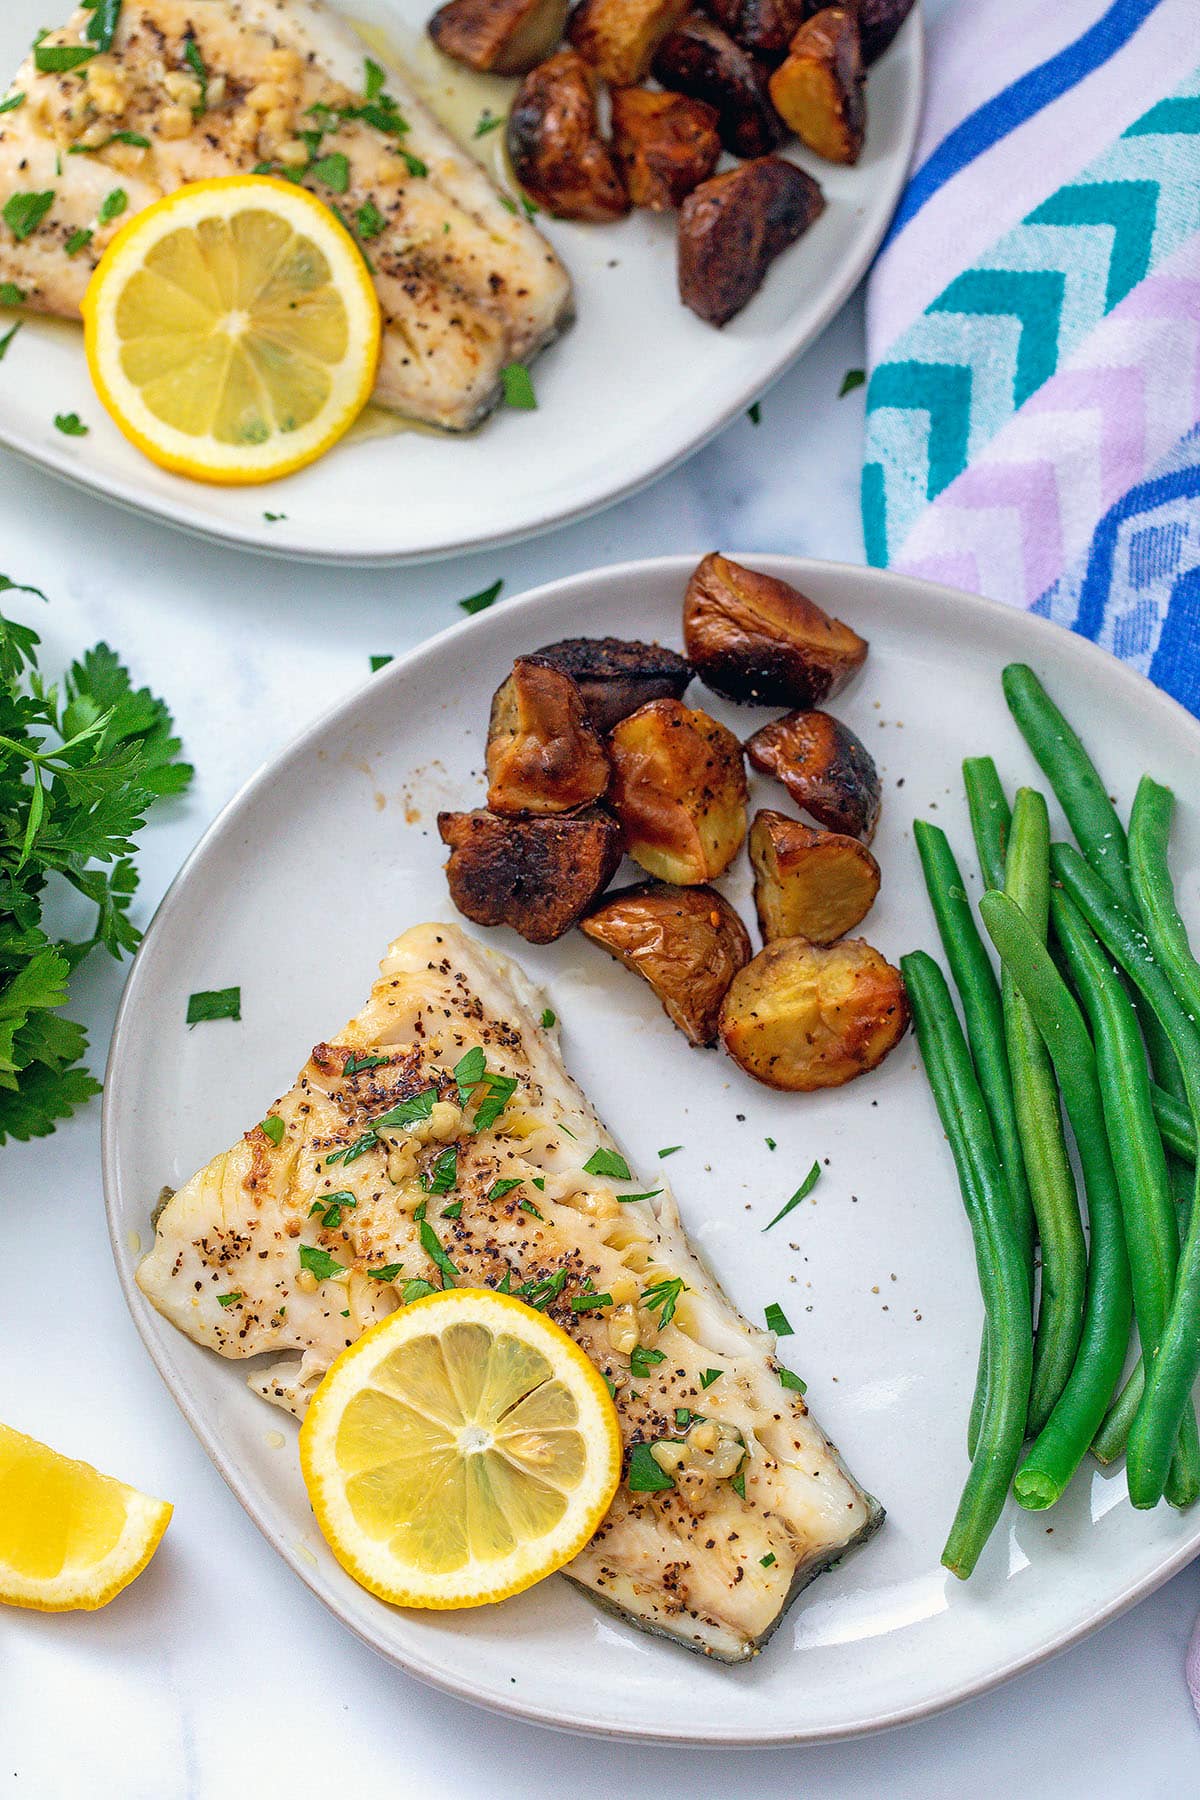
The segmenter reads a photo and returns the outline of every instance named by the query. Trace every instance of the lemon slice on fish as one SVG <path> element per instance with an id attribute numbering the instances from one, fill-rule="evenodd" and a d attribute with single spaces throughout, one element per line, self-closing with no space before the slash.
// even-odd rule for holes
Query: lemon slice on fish
<path id="1" fill-rule="evenodd" d="M 172 1505 L 151 1498 L 82 1462 L 73 1460 L 0 1423 L 0 1602 L 40 1611 L 93 1610 L 107 1603 L 128 1585 L 149 1562 L 171 1519 Z"/>
<path id="2" fill-rule="evenodd" d="M 303 1474 L 318 1523 L 339 1562 L 363 1587 L 394 1604 L 439 1609 L 484 1605 L 524 1590 L 570 1561 L 589 1541 L 610 1506 L 621 1472 L 621 1439 L 615 1408 L 601 1375 L 571 1338 L 544 1315 L 518 1300 L 486 1290 L 451 1289 L 416 1300 L 369 1330 L 337 1358 L 312 1400 L 299 1437 Z"/>
<path id="3" fill-rule="evenodd" d="M 88 286 L 83 305 L 87 360 L 98 395 L 122 432 L 158 465 L 198 479 L 231 485 L 268 481 L 308 464 L 333 445 L 353 423 L 373 388 L 380 346 L 380 310 L 369 272 L 352 237 L 328 207 L 303 188 L 267 176 L 236 176 L 186 185 L 133 216 L 109 245 Z"/>

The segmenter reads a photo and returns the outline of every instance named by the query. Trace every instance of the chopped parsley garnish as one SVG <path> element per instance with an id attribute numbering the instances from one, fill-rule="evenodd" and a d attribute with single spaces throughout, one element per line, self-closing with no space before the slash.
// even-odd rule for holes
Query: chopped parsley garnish
<path id="1" fill-rule="evenodd" d="M 571 1297 L 569 1304 L 572 1310 L 577 1313 L 589 1311 L 612 1305 L 613 1301 L 610 1293 L 605 1292 L 595 1293 L 589 1292 Z"/>
<path id="2" fill-rule="evenodd" d="M 403 1264 L 395 1263 L 381 1266 L 367 1271 L 371 1278 L 383 1282 L 392 1282 L 401 1274 Z"/>
<path id="3" fill-rule="evenodd" d="M 317 1198 L 310 1207 L 308 1217 L 319 1215 L 323 1226 L 328 1229 L 336 1229 L 341 1225 L 342 1212 L 345 1207 L 355 1208 L 358 1203 L 357 1198 L 348 1190 L 340 1190 Z"/>
<path id="4" fill-rule="evenodd" d="M 385 1065 L 389 1060 L 386 1056 L 371 1054 L 361 1056 L 353 1052 L 347 1057 L 343 1067 L 343 1074 L 348 1077 L 370 1069 Z"/>
<path id="5" fill-rule="evenodd" d="M 9 330 L 0 337 L 0 362 L 3 360 L 11 344 L 22 328 L 24 321 L 17 321 Z"/>
<path id="6" fill-rule="evenodd" d="M 123 214 L 128 204 L 128 196 L 125 189 L 118 187 L 113 189 L 107 194 L 100 207 L 97 217 L 98 224 L 104 225 Z"/>
<path id="7" fill-rule="evenodd" d="M 414 1221 L 418 1223 L 422 1222 L 427 1216 L 427 1201 L 423 1200 L 417 1206 L 414 1211 Z"/>
<path id="8" fill-rule="evenodd" d="M 663 1190 L 659 1189 L 636 1193 L 616 1196 L 621 1204 L 650 1200 L 662 1194 Z"/>
<path id="9" fill-rule="evenodd" d="M 65 414 L 57 414 L 54 418 L 54 425 L 59 432 L 68 436 L 80 437 L 88 434 L 89 427 L 80 420 L 78 413 L 72 412 Z"/>
<path id="10" fill-rule="evenodd" d="M 365 60 L 365 80 L 364 89 L 365 97 L 368 102 L 374 101 L 381 94 L 386 83 L 386 73 L 383 67 L 368 56 Z"/>
<path id="11" fill-rule="evenodd" d="M 122 0 L 96 0 L 91 9 L 92 16 L 85 29 L 84 35 L 100 51 L 106 51 L 111 48 L 121 10 Z"/>
<path id="12" fill-rule="evenodd" d="M 22 305 L 26 297 L 23 291 L 14 283 L 10 281 L 0 282 L 0 305 L 8 307 Z"/>
<path id="13" fill-rule="evenodd" d="M 544 1222 L 544 1217 L 531 1201 L 526 1198 L 522 1198 L 518 1203 L 519 1209 L 527 1213 L 540 1221 Z"/>
<path id="14" fill-rule="evenodd" d="M 420 1240 L 422 1247 L 443 1275 L 443 1285 L 453 1285 L 457 1270 L 428 1221 L 422 1219 L 420 1227 Z"/>
<path id="15" fill-rule="evenodd" d="M 452 1191 L 457 1179 L 457 1146 L 451 1145 L 442 1151 L 435 1160 L 431 1173 L 426 1177 L 422 1177 L 422 1185 L 429 1194 L 442 1195 Z"/>
<path id="16" fill-rule="evenodd" d="M 480 115 L 473 132 L 473 138 L 478 139 L 483 137 L 503 124 L 504 116 L 492 114 L 490 110 L 485 108 Z"/>
<path id="17" fill-rule="evenodd" d="M 656 1349 L 639 1345 L 634 1347 L 630 1357 L 630 1368 L 633 1375 L 643 1379 L 649 1377 L 652 1367 L 662 1363 L 665 1359 L 664 1353 Z"/>
<path id="18" fill-rule="evenodd" d="M 431 1118 L 434 1104 L 437 1098 L 436 1090 L 430 1087 L 409 1098 L 400 1102 L 372 1122 L 373 1128 L 398 1126 L 407 1127 Z"/>
<path id="19" fill-rule="evenodd" d="M 72 231 L 65 242 L 64 249 L 68 257 L 73 257 L 92 241 L 93 234 L 92 230 L 79 228 Z"/>
<path id="20" fill-rule="evenodd" d="M 371 672 L 376 673 L 395 659 L 391 653 L 372 654 L 369 659 Z"/>
<path id="21" fill-rule="evenodd" d="M 223 1308 L 227 1308 L 243 1299 L 243 1294 L 236 1291 L 217 1296 L 218 1302 Z"/>
<path id="22" fill-rule="evenodd" d="M 207 110 L 208 84 L 208 71 L 201 52 L 194 37 L 189 37 L 184 46 L 184 59 L 200 84 L 201 91 L 199 100 L 193 111 L 195 117 L 199 117 Z"/>
<path id="23" fill-rule="evenodd" d="M 674 1416 L 676 1428 L 682 1431 L 688 1430 L 691 1424 L 701 1420 L 701 1415 L 696 1414 L 686 1407 L 675 1408 Z"/>
<path id="24" fill-rule="evenodd" d="M 421 1278 L 414 1278 L 405 1282 L 401 1292 L 402 1303 L 406 1304 L 438 1291 L 433 1285 Z"/>
<path id="25" fill-rule="evenodd" d="M 142 134 L 129 130 L 116 131 L 101 143 L 94 145 L 74 144 L 69 147 L 68 154 L 74 155 L 85 154 L 95 154 L 107 148 L 115 142 L 138 148 L 150 148 L 150 140 Z"/>
<path id="26" fill-rule="evenodd" d="M 428 175 L 428 167 L 420 158 L 403 148 L 399 148 L 398 153 L 404 161 L 409 174 L 415 178 L 422 178 Z"/>
<path id="27" fill-rule="evenodd" d="M 465 1107 L 470 1099 L 474 1089 L 484 1080 L 486 1073 L 486 1055 L 481 1047 L 477 1046 L 467 1051 L 454 1067 L 453 1074 L 458 1088 L 461 1106 Z"/>
<path id="28" fill-rule="evenodd" d="M 838 398 L 844 397 L 850 392 L 866 384 L 866 375 L 864 370 L 860 368 L 852 368 L 846 371 L 839 389 Z"/>
<path id="29" fill-rule="evenodd" d="M 26 95 L 23 91 L 10 96 L 0 103 L 0 115 L 15 110 L 25 103 Z"/>
<path id="30" fill-rule="evenodd" d="M 73 71 L 89 61 L 98 53 L 95 47 L 39 44 L 34 51 L 35 66 L 39 72 L 54 73 L 64 73 Z"/>
<path id="31" fill-rule="evenodd" d="M 741 1499 L 745 1500 L 746 1496 L 745 1487 L 745 1475 L 744 1469 L 732 1478 L 730 1484 L 732 1489 Z"/>
<path id="32" fill-rule="evenodd" d="M 441 1217 L 452 1220 L 461 1217 L 463 1202 L 458 1200 L 443 1209 Z"/>
<path id="33" fill-rule="evenodd" d="M 781 1385 L 786 1389 L 797 1392 L 803 1395 L 807 1390 L 807 1383 L 789 1369 L 781 1367 L 777 1370 Z"/>
<path id="34" fill-rule="evenodd" d="M 310 176 L 329 188 L 333 192 L 344 195 L 349 190 L 350 170 L 348 157 L 342 152 L 331 152 L 311 162 L 307 171 Z"/>
<path id="35" fill-rule="evenodd" d="M 483 1132 L 493 1126 L 508 1103 L 518 1084 L 516 1078 L 489 1074 L 487 1078 L 488 1090 L 477 1106 L 475 1115 L 474 1128 L 476 1132 Z"/>
<path id="36" fill-rule="evenodd" d="M 546 1177 L 534 1177 L 531 1184 L 540 1191 L 544 1192 L 546 1184 Z"/>
<path id="37" fill-rule="evenodd" d="M 675 1145 L 660 1149 L 657 1153 L 660 1160 L 668 1157 L 680 1151 L 683 1147 L 682 1145 Z"/>
<path id="38" fill-rule="evenodd" d="M 777 1559 L 774 1553 L 769 1552 L 760 1559 L 760 1565 L 764 1568 L 769 1568 L 774 1565 Z"/>
<path id="39" fill-rule="evenodd" d="M 608 1390 L 610 1397 L 615 1401 L 617 1393 L 616 1385 L 608 1375 L 602 1373 L 602 1378 Z"/>
<path id="40" fill-rule="evenodd" d="M 661 1280 L 646 1287 L 641 1294 L 641 1303 L 647 1310 L 659 1312 L 659 1328 L 664 1329 L 673 1319 L 679 1298 L 687 1288 L 682 1276 Z"/>
<path id="41" fill-rule="evenodd" d="M 363 1134 L 359 1138 L 343 1149 L 325 1154 L 325 1163 L 327 1168 L 339 1162 L 346 1166 L 376 1146 L 379 1140 L 376 1132 L 372 1129 Z"/>
<path id="42" fill-rule="evenodd" d="M 550 1029 L 557 1023 L 556 1015 L 552 1009 L 547 1008 L 542 1011 L 540 1022 L 543 1029 Z"/>
<path id="43" fill-rule="evenodd" d="M 699 1379 L 702 1390 L 706 1390 L 722 1375 L 723 1370 L 710 1368 L 703 1371 L 700 1375 Z"/>
<path id="44" fill-rule="evenodd" d="M 583 1164 L 583 1171 L 596 1176 L 625 1181 L 632 1181 L 632 1175 L 624 1158 L 617 1152 L 599 1146 Z"/>
<path id="45" fill-rule="evenodd" d="M 474 615 L 488 608 L 497 600 L 504 586 L 504 578 L 499 578 L 488 587 L 459 601 L 460 608 L 470 615 Z"/>
<path id="46" fill-rule="evenodd" d="M 815 1160 L 798 1189 L 763 1230 L 769 1230 L 784 1218 L 813 1191 L 821 1176 L 822 1170 L 819 1160 Z"/>
<path id="47" fill-rule="evenodd" d="M 18 241 L 24 241 L 36 230 L 52 206 L 55 197 L 53 189 L 37 192 L 17 192 L 10 196 L 3 209 L 3 219 Z"/>
<path id="48" fill-rule="evenodd" d="M 520 410 L 537 410 L 537 402 L 529 370 L 523 363 L 516 362 L 506 365 L 501 371 L 505 405 Z"/>
<path id="49" fill-rule="evenodd" d="M 777 1303 L 770 1303 L 765 1309 L 766 1327 L 778 1336 L 794 1335 L 793 1329 L 782 1309 Z"/>
<path id="50" fill-rule="evenodd" d="M 368 198 L 358 210 L 355 220 L 358 236 L 367 241 L 377 238 L 386 227 L 386 219 L 376 205 Z"/>
<path id="51" fill-rule="evenodd" d="M 772 1152 L 776 1150 L 777 1146 L 776 1142 L 773 1138 L 768 1136 L 764 1140 L 768 1149 Z"/>
<path id="52" fill-rule="evenodd" d="M 761 423 L 761 402 L 754 402 L 747 410 L 746 416 L 752 425 L 757 426 Z"/>
<path id="53" fill-rule="evenodd" d="M 528 1300 L 535 1309 L 544 1310 L 551 1300 L 556 1299 L 561 1293 L 566 1282 L 568 1273 L 566 1269 L 559 1269 L 552 1274 L 526 1283 L 515 1291 L 517 1295 Z"/>
<path id="54" fill-rule="evenodd" d="M 309 1271 L 320 1283 L 345 1272 L 344 1266 L 338 1263 L 330 1253 L 318 1246 L 303 1245 L 299 1249 L 300 1268 Z"/>
<path id="55" fill-rule="evenodd" d="M 676 1483 L 661 1467 L 653 1455 L 651 1445 L 646 1442 L 631 1446 L 627 1483 L 629 1490 L 633 1492 L 659 1492 L 672 1489 Z"/>
<path id="56" fill-rule="evenodd" d="M 284 1120 L 277 1115 L 269 1115 L 260 1122 L 260 1128 L 276 1147 L 282 1142 L 286 1129 Z"/>
<path id="57" fill-rule="evenodd" d="M 501 1178 L 496 1181 L 488 1191 L 486 1197 L 487 1201 L 497 1201 L 504 1198 L 508 1194 L 522 1185 L 522 1178 Z"/>
<path id="58" fill-rule="evenodd" d="M 241 1017 L 241 1000 L 240 985 L 224 989 L 199 991 L 190 995 L 187 1002 L 186 1023 L 190 1026 L 200 1022 L 228 1019 L 238 1021 Z"/>

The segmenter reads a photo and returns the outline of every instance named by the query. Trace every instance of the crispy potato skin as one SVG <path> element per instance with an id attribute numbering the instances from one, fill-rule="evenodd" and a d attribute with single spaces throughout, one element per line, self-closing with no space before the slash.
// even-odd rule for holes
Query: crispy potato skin
<path id="1" fill-rule="evenodd" d="M 673 700 L 659 700 L 644 706 L 617 726 L 609 741 L 613 775 L 610 799 L 622 826 L 627 853 L 654 877 L 685 887 L 714 879 L 727 868 L 743 842 L 746 828 L 747 783 L 741 748 L 733 734 L 706 713 Z"/>
<path id="2" fill-rule="evenodd" d="M 878 820 L 882 790 L 874 761 L 859 738 L 842 722 L 819 710 L 790 713 L 762 728 L 749 739 L 745 748 L 753 766 L 779 779 L 797 804 L 828 828 L 870 842 Z"/>
<path id="3" fill-rule="evenodd" d="M 682 22 L 689 10 L 690 0 L 581 0 L 570 15 L 567 38 L 599 75 L 613 86 L 630 86 L 645 79 L 660 43 Z"/>
<path id="4" fill-rule="evenodd" d="M 567 0 L 449 0 L 430 19 L 426 30 L 440 51 L 475 70 L 505 75 L 523 74 L 553 52 L 561 38 L 566 23 Z"/>
<path id="5" fill-rule="evenodd" d="M 600 798 L 608 787 L 610 773 L 607 755 L 572 679 L 561 671 L 531 659 L 517 659 L 511 674 L 496 692 L 492 702 L 486 757 L 489 779 L 488 808 L 495 813 L 511 815 L 524 812 L 547 814 L 571 811 Z"/>
<path id="6" fill-rule="evenodd" d="M 634 87 L 615 88 L 611 95 L 613 152 L 633 205 L 660 212 L 677 208 L 691 191 L 715 170 L 721 148 L 715 109 L 704 102 L 683 95 Z"/>
<path id="7" fill-rule="evenodd" d="M 573 678 L 592 724 L 605 737 L 622 719 L 650 701 L 663 698 L 680 699 L 694 675 L 690 663 L 678 653 L 663 646 L 610 637 L 577 637 L 548 644 L 533 653 L 531 660 L 545 662 Z"/>
<path id="8" fill-rule="evenodd" d="M 725 1048 L 743 1070 L 767 1086 L 788 1091 L 806 1091 L 839 1086 L 876 1067 L 901 1039 L 908 1024 L 909 1011 L 901 974 L 863 939 L 847 939 L 825 949 L 798 937 L 772 942 L 734 977 L 721 1008 L 720 1031 Z"/>
<path id="9" fill-rule="evenodd" d="M 670 1018 L 694 1046 L 708 1046 L 717 1041 L 721 1003 L 733 977 L 751 958 L 750 938 L 739 916 L 723 897 L 707 886 L 680 888 L 653 881 L 612 894 L 579 923 L 582 931 L 650 985 Z"/>
<path id="10" fill-rule="evenodd" d="M 852 0 L 859 26 L 863 59 L 868 66 L 878 59 L 888 47 L 912 9 L 915 0 Z M 819 10 L 826 0 L 807 0 L 807 11 L 812 14 Z"/>
<path id="11" fill-rule="evenodd" d="M 718 553 L 709 553 L 696 568 L 686 591 L 683 614 L 684 647 L 704 685 L 734 701 L 808 709 L 841 691 L 866 660 L 868 642 L 782 580 L 749 569 Z"/>
<path id="12" fill-rule="evenodd" d="M 653 72 L 663 87 L 706 102 L 716 108 L 721 142 L 726 149 L 740 158 L 764 158 L 784 141 L 785 131 L 770 101 L 764 67 L 711 20 L 694 13 L 664 41 L 654 60 Z"/>
<path id="13" fill-rule="evenodd" d="M 774 71 L 769 80 L 769 94 L 781 118 L 814 153 L 838 164 L 856 164 L 863 148 L 866 125 L 865 82 L 857 24 L 853 13 L 844 6 L 827 6 L 798 29 L 784 62 Z"/>
<path id="14" fill-rule="evenodd" d="M 616 820 L 597 806 L 553 817 L 502 818 L 483 810 L 439 813 L 437 829 L 452 852 L 445 867 L 452 900 L 464 916 L 481 925 L 508 925 L 532 944 L 552 943 L 572 927 L 606 887 L 621 861 L 621 835 Z"/>
<path id="15" fill-rule="evenodd" d="M 820 946 L 830 945 L 861 922 L 874 902 L 880 886 L 881 870 L 871 851 L 857 839 L 844 834 L 813 829 L 778 812 L 764 808 L 755 815 L 749 834 L 749 853 L 754 872 L 754 899 L 764 943 L 799 935 Z"/>
<path id="16" fill-rule="evenodd" d="M 563 50 L 528 72 L 514 99 L 507 128 L 507 144 L 515 175 L 530 197 L 556 217 L 605 223 L 623 217 L 629 210 L 629 201 L 608 146 L 600 132 L 596 110 L 596 75 L 576 50 Z"/>
<path id="17" fill-rule="evenodd" d="M 734 40 L 767 61 L 778 61 L 786 52 L 791 40 L 811 9 L 808 0 L 708 0 L 705 9 Z"/>
<path id="18" fill-rule="evenodd" d="M 759 290 L 774 258 L 803 234 L 824 209 L 825 202 L 817 182 L 792 164 L 777 157 L 764 157 L 708 179 L 687 196 L 680 211 L 678 239 L 678 283 L 681 301 L 705 321 L 721 327 L 734 317 Z"/>

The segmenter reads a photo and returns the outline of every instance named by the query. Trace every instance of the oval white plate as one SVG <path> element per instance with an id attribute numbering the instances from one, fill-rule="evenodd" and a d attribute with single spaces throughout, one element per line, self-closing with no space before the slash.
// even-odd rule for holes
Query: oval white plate
<path id="1" fill-rule="evenodd" d="M 345 1577 L 317 1536 L 298 1472 L 293 1422 L 249 1394 L 239 1369 L 186 1340 L 151 1310 L 132 1282 L 131 1232 L 143 1234 L 154 1199 L 239 1135 L 293 1079 L 311 1045 L 358 1008 L 389 938 L 423 918 L 451 918 L 434 815 L 478 803 L 487 702 L 513 656 L 581 628 L 679 643 L 680 599 L 694 559 L 678 557 L 580 575 L 495 607 L 389 666 L 264 769 L 218 819 L 171 888 L 132 967 L 113 1041 L 104 1106 L 104 1173 L 114 1254 L 133 1316 L 174 1398 L 265 1536 L 335 1613 L 388 1658 L 457 1694 L 543 1722 L 600 1732 L 695 1741 L 807 1741 L 879 1728 L 961 1700 L 1062 1647 L 1153 1588 L 1200 1548 L 1200 1515 L 1132 1512 L 1122 1471 L 1088 1466 L 1052 1514 L 1009 1512 L 967 1586 L 942 1571 L 939 1554 L 966 1468 L 964 1437 L 981 1316 L 969 1237 L 952 1168 L 909 1038 L 874 1076 L 827 1094 L 782 1096 L 752 1085 L 721 1054 L 691 1051 L 643 985 L 578 935 L 537 951 L 505 931 L 482 934 L 543 982 L 563 1025 L 566 1059 L 644 1176 L 670 1174 L 691 1233 L 750 1318 L 777 1300 L 796 1329 L 786 1360 L 806 1377 L 815 1414 L 889 1513 L 883 1532 L 800 1598 L 759 1660 L 739 1671 L 716 1666 L 613 1622 L 558 1580 L 493 1609 L 459 1615 L 404 1613 L 377 1601 Z M 880 762 L 885 802 L 876 845 L 884 886 L 864 929 L 889 957 L 935 941 L 908 828 L 915 813 L 943 823 L 968 870 L 975 867 L 958 775 L 963 755 L 992 751 L 1010 789 L 1037 775 L 1001 700 L 999 669 L 1012 658 L 1030 659 L 1101 754 L 1104 773 L 1124 807 L 1143 768 L 1191 793 L 1200 729 L 1172 700 L 1083 640 L 992 603 L 877 571 L 766 557 L 748 559 L 791 580 L 871 638 L 867 668 L 836 706 Z M 183 1027 L 188 993 L 241 983 L 243 1021 Z M 1188 897 L 1200 867 L 1195 807 L 1183 808 L 1174 859 Z M 811 1197 L 766 1237 L 760 1232 L 817 1158 L 824 1172 Z M 766 715 L 697 696 L 744 734 Z M 751 918 L 744 863 L 728 890 Z M 755 804 L 781 804 L 781 790 L 756 777 Z M 657 1149 L 685 1146 L 665 1164 Z"/>
<path id="2" fill-rule="evenodd" d="M 538 412 L 503 410 L 468 438 L 408 432 L 342 445 L 306 471 L 262 488 L 221 489 L 159 471 L 120 436 L 92 393 L 78 327 L 30 318 L 3 362 L 0 442 L 72 481 L 176 525 L 249 548 L 334 562 L 399 562 L 434 558 L 536 534 L 617 501 L 683 459 L 764 391 L 841 306 L 868 266 L 891 217 L 908 167 L 919 116 L 922 76 L 921 20 L 913 15 L 870 76 L 868 142 L 860 165 L 850 170 L 796 155 L 821 182 L 829 202 L 823 218 L 777 263 L 757 298 L 720 333 L 682 308 L 676 294 L 672 220 L 640 213 L 612 228 L 539 220 L 575 279 L 578 321 L 534 366 Z M 44 0 L 10 0 L 0 11 L 0 91 L 47 17 Z M 335 0 L 343 13 L 419 35 L 435 0 Z M 54 415 L 78 411 L 90 428 L 87 437 L 66 439 L 53 428 Z M 500 133 L 480 141 L 484 154 L 495 154 Z"/>

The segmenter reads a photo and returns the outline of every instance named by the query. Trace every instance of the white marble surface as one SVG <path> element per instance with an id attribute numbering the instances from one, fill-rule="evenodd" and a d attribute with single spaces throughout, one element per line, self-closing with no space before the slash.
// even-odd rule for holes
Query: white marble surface
<path id="1" fill-rule="evenodd" d="M 224 1800 L 224 1795 L 349 1793 L 530 1800 L 570 1792 L 641 1794 L 671 1788 L 732 1798 L 795 1790 L 809 1796 L 970 1796 L 1008 1792 L 1033 1779 L 1046 1795 L 1172 1796 L 1200 1790 L 1200 1736 L 1182 1679 L 1183 1650 L 1200 1595 L 1195 1568 L 1083 1646 L 1002 1690 L 937 1720 L 851 1745 L 793 1751 L 651 1749 L 560 1737 L 479 1713 L 424 1688 L 382 1663 L 337 1626 L 266 1548 L 189 1433 L 144 1353 L 117 1290 L 104 1228 L 98 1166 L 99 1107 L 94 1105 L 50 1140 L 0 1152 L 0 1223 L 4 1232 L 0 1417 L 174 1500 L 177 1512 L 163 1549 L 137 1585 L 101 1615 L 50 1617 L 9 1612 L 0 1620 L 0 1787 L 15 1795 L 130 1800 Z M 579 568 L 672 550 L 779 549 L 860 562 L 857 485 L 862 393 L 836 399 L 843 371 L 862 362 L 861 308 L 855 301 L 765 401 L 760 427 L 741 420 L 685 468 L 615 512 L 517 549 L 417 571 L 328 573 L 216 550 L 107 508 L 10 459 L 0 459 L 0 569 L 46 589 L 51 605 L 4 603 L 42 630 L 47 670 L 102 636 L 114 642 L 141 679 L 169 698 L 199 775 L 190 796 L 159 815 L 143 838 L 143 921 L 196 836 L 257 764 L 328 703 L 365 678 L 369 653 L 402 650 L 459 617 L 454 601 L 503 575 L 510 593 Z M 89 1024 L 98 1069 L 122 971 L 97 959 L 83 970 L 75 1010 Z"/>

